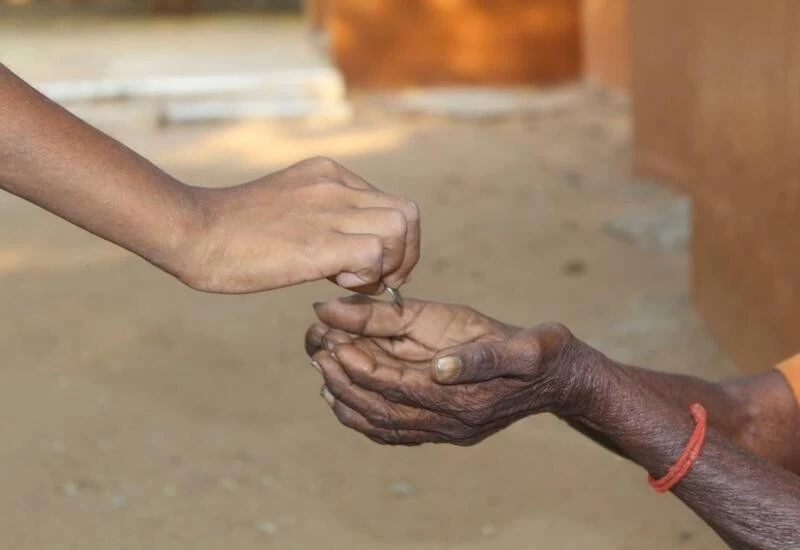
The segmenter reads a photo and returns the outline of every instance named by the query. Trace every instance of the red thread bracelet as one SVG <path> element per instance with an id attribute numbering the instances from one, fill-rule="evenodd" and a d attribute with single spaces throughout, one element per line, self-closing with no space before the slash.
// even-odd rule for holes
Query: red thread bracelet
<path id="1" fill-rule="evenodd" d="M 658 493 L 663 493 L 668 491 L 674 487 L 691 469 L 693 465 L 700 455 L 705 441 L 707 425 L 707 413 L 704 407 L 700 403 L 696 403 L 690 406 L 690 412 L 696 424 L 695 428 L 689 440 L 685 449 L 674 465 L 670 468 L 666 475 L 656 481 L 650 474 L 648 477 L 648 482 L 653 489 Z"/>

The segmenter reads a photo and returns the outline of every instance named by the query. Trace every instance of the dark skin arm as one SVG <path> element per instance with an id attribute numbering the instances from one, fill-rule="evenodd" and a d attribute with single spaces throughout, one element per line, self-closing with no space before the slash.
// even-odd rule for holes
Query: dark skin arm
<path id="1" fill-rule="evenodd" d="M 800 412 L 787 383 L 775 372 L 723 384 L 712 384 L 689 377 L 652 372 L 618 364 L 575 338 L 564 326 L 550 323 L 527 330 L 496 322 L 466 307 L 408 301 L 402 315 L 390 305 L 359 298 L 332 302 L 316 307 L 321 322 L 308 330 L 307 347 L 326 380 L 323 394 L 341 422 L 382 443 L 411 445 L 432 442 L 472 445 L 520 418 L 549 411 L 632 460 L 657 477 L 662 476 L 681 454 L 695 426 L 687 405 L 700 401 L 709 411 L 710 426 L 701 459 L 672 491 L 735 548 L 791 548 L 800 546 L 800 491 L 798 435 Z"/>
<path id="2" fill-rule="evenodd" d="M 401 197 L 384 193 L 330 159 L 314 158 L 242 185 L 210 189 L 189 185 L 175 179 L 142 157 L 48 100 L 0 64 L 0 190 L 8 191 L 138 255 L 197 290 L 225 293 L 259 292 L 324 278 L 363 292 L 381 292 L 384 284 L 397 287 L 406 280 L 419 258 L 419 214 L 416 203 Z"/>
<path id="3" fill-rule="evenodd" d="M 713 383 L 691 376 L 659 372 L 620 364 L 615 365 L 634 382 L 672 404 L 686 411 L 692 403 L 702 403 L 709 413 L 709 424 L 722 435 L 767 460 L 800 475 L 800 438 L 790 436 L 800 433 L 800 416 L 797 412 L 798 408 L 784 378 L 779 372 L 772 370 L 761 374 L 718 383 Z M 624 456 L 607 437 L 583 424 L 567 419 L 571 426 L 608 448 Z"/>
<path id="4" fill-rule="evenodd" d="M 702 518 L 733 548 L 778 549 L 799 547 L 800 541 L 798 522 L 800 515 L 800 477 L 738 444 L 735 438 L 728 438 L 719 429 L 711 428 L 701 456 L 686 477 L 672 491 Z M 608 378 L 617 378 L 607 390 L 618 403 L 607 403 L 606 411 L 583 414 L 577 422 L 602 435 L 627 456 L 657 477 L 663 476 L 681 453 L 694 427 L 694 423 L 683 406 L 674 404 L 647 388 L 640 386 L 627 375 L 619 371 Z M 758 448 L 768 450 L 771 455 L 783 456 L 796 466 L 797 458 L 791 449 L 799 431 L 784 433 L 787 441 L 782 444 L 774 439 L 777 434 L 770 422 L 766 425 L 770 441 L 758 441 Z M 791 419 L 796 428 L 798 415 L 796 404 Z M 787 397 L 793 399 L 784 381 Z M 601 367 L 614 372 L 616 366 Z"/>

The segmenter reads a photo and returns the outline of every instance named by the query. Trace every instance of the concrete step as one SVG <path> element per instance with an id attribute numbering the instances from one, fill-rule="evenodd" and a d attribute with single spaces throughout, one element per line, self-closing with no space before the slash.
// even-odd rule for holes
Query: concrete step
<path id="1" fill-rule="evenodd" d="M 273 96 L 318 99 L 326 101 L 341 101 L 345 96 L 345 85 L 340 73 L 331 67 L 279 70 L 261 73 L 155 77 L 120 79 L 82 80 L 44 83 L 36 86 L 42 93 L 57 103 L 70 104 L 83 102 L 190 97 L 195 96 L 214 96 L 228 94 L 257 94 L 261 97 Z"/>
<path id="2" fill-rule="evenodd" d="M 163 106 L 158 119 L 161 125 L 242 120 L 263 118 L 274 119 L 290 119 L 294 118 L 337 121 L 346 121 L 352 117 L 353 110 L 351 105 L 344 101 L 325 101 L 299 98 L 292 100 L 274 100 L 269 99 L 259 100 L 247 99 L 243 100 L 231 99 L 227 100 L 171 102 Z"/>

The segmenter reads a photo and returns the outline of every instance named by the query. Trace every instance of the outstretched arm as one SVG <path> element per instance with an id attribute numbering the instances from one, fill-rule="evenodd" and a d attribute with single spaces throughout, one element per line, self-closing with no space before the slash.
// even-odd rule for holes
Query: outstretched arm
<path id="1" fill-rule="evenodd" d="M 203 189 L 182 183 L 116 141 L 51 102 L 0 64 L 0 187 L 138 255 L 195 288 L 206 291 L 235 293 L 267 290 L 327 277 L 343 286 L 370 292 L 380 292 L 383 283 L 397 287 L 405 281 L 419 257 L 419 214 L 414 202 L 380 191 L 330 159 L 314 158 L 247 184 L 219 189 Z"/>
<path id="2" fill-rule="evenodd" d="M 577 339 L 561 324 L 545 324 L 528 330 L 501 324 L 467 308 L 408 300 L 402 313 L 385 304 L 361 298 L 347 301 L 338 300 L 316 307 L 322 323 L 310 328 L 306 344 L 325 379 L 324 395 L 340 421 L 379 442 L 393 444 L 443 443 L 474 444 L 520 418 L 544 412 L 551 412 L 640 465 L 656 478 L 662 477 L 681 455 L 695 427 L 688 405 L 697 402 L 708 408 L 710 424 L 702 453 L 689 473 L 671 490 L 735 548 L 778 549 L 800 547 L 800 478 L 795 473 L 800 462 L 800 411 L 788 383 L 777 371 L 725 384 L 712 384 L 694 378 L 653 372 L 616 363 Z"/>
<path id="3" fill-rule="evenodd" d="M 726 438 L 770 462 L 774 463 L 800 475 L 800 418 L 800 409 L 783 375 L 774 370 L 756 375 L 718 383 L 713 383 L 691 376 L 658 372 L 617 363 L 616 368 L 635 383 L 684 411 L 693 403 L 702 403 L 708 412 L 709 425 Z M 568 419 L 572 426 L 610 449 L 619 452 L 608 439 L 588 426 Z"/>
<path id="4" fill-rule="evenodd" d="M 691 378 L 673 376 L 612 364 L 590 364 L 586 365 L 603 373 L 604 387 L 589 391 L 593 402 L 592 409 L 570 417 L 571 424 L 614 448 L 643 467 L 656 478 L 663 476 L 685 447 L 695 425 L 688 413 L 689 403 L 702 403 L 709 411 L 710 428 L 701 456 L 686 476 L 674 487 L 673 492 L 707 522 L 734 548 L 775 549 L 800 546 L 800 478 L 791 472 L 800 472 L 800 411 L 782 375 L 775 371 L 730 383 L 715 385 Z M 599 363 L 606 363 L 608 359 L 598 357 Z"/>

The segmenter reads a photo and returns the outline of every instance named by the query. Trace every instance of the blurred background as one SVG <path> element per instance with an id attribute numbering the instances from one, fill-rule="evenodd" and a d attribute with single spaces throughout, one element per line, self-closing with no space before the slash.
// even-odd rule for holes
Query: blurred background
<path id="1" fill-rule="evenodd" d="M 0 0 L 0 60 L 55 100 L 184 181 L 203 186 L 235 185 L 314 155 L 329 155 L 383 189 L 417 198 L 423 211 L 424 253 L 406 295 L 473 306 L 497 318 L 524 326 L 556 319 L 611 357 L 649 367 L 716 378 L 762 369 L 795 351 L 799 292 L 796 217 L 799 188 L 796 146 L 800 133 L 800 6 L 791 0 L 762 3 L 728 0 L 177 0 Z M 547 417 L 526 419 L 474 448 L 382 448 L 340 426 L 318 394 L 321 382 L 303 354 L 302 336 L 313 319 L 310 303 L 337 295 L 333 285 L 320 284 L 255 296 L 211 296 L 193 292 L 129 254 L 8 195 L 0 195 L 0 409 L 5 419 L 0 428 L 0 547 L 18 549 L 265 548 L 442 549 L 707 549 L 723 547 L 713 533 L 674 498 L 653 495 L 642 472 Z"/>

